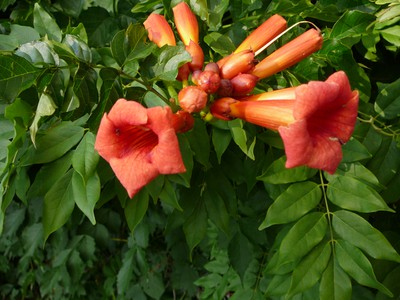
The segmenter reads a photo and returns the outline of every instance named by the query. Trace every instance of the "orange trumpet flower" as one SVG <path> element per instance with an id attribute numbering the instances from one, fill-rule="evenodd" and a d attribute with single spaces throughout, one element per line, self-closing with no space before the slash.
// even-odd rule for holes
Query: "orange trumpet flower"
<path id="1" fill-rule="evenodd" d="M 331 174 L 335 172 L 342 158 L 341 145 L 349 140 L 354 129 L 357 116 L 359 95 L 357 91 L 352 91 L 346 74 L 341 71 L 333 74 L 325 82 L 313 81 L 296 87 L 270 93 L 265 93 L 255 96 L 246 97 L 244 101 L 239 101 L 232 98 L 223 98 L 216 101 L 209 110 L 216 117 L 224 120 L 238 118 L 260 126 L 279 131 L 284 143 L 287 158 L 286 167 L 290 168 L 303 165 L 324 170 Z"/>
<path id="2" fill-rule="evenodd" d="M 163 16 L 152 12 L 143 24 L 148 32 L 148 36 L 151 41 L 155 43 L 159 47 L 166 45 L 175 46 L 176 44 L 175 37 L 171 27 Z"/>

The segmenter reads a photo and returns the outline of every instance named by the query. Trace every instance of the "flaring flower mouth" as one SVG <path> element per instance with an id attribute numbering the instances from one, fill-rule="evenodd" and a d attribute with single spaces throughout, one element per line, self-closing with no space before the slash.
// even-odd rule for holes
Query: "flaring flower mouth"
<path id="1" fill-rule="evenodd" d="M 221 116 L 226 119 L 234 117 L 239 118 L 260 126 L 279 131 L 284 143 L 287 158 L 286 167 L 290 168 L 304 165 L 334 173 L 342 159 L 341 145 L 349 140 L 354 129 L 357 117 L 359 96 L 357 91 L 352 91 L 345 72 L 339 71 L 330 76 L 325 82 L 314 81 L 292 88 L 248 97 L 241 101 L 226 98 L 215 101 L 211 110 L 214 116 Z"/>
<path id="2" fill-rule="evenodd" d="M 160 174 L 173 174 L 185 172 L 186 170 L 182 160 L 179 145 L 174 126 L 174 117 L 169 107 L 160 107 L 146 108 L 134 101 L 128 101 L 124 99 L 119 99 L 114 105 L 108 114 L 104 115 L 101 121 L 97 135 L 95 144 L 95 148 L 99 153 L 110 165 L 116 176 L 127 191 L 131 198 L 144 186 Z"/>

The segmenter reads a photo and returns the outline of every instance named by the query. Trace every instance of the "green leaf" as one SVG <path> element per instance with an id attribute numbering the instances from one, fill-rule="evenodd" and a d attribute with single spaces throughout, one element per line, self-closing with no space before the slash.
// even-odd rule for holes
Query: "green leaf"
<path id="1" fill-rule="evenodd" d="M 28 154 L 23 161 L 25 165 L 45 163 L 53 161 L 62 156 L 80 141 L 84 134 L 84 130 L 82 127 L 75 125 L 71 122 L 61 122 L 61 123 L 44 131 L 39 131 L 37 135 L 36 144 L 36 149 L 32 144 L 28 150 Z"/>
<path id="2" fill-rule="evenodd" d="M 314 212 L 306 215 L 296 222 L 283 239 L 281 243 L 277 254 L 278 256 L 278 260 L 271 271 L 273 273 L 277 273 L 281 267 L 295 263 L 312 250 L 325 236 L 328 226 L 328 222 L 326 216 L 321 212 Z"/>
<path id="3" fill-rule="evenodd" d="M 314 286 L 320 279 L 329 261 L 332 252 L 330 243 L 322 243 L 313 249 L 296 267 L 293 272 L 290 288 L 288 294 L 288 298 L 292 298 L 296 294 L 304 291 Z"/>
<path id="4" fill-rule="evenodd" d="M 383 38 L 397 47 L 400 47 L 400 39 L 399 37 L 400 25 L 396 25 L 379 31 Z"/>
<path id="5" fill-rule="evenodd" d="M 367 163 L 366 167 L 375 174 L 379 181 L 382 185 L 386 185 L 396 174 L 400 169 L 400 148 L 397 147 L 396 141 L 389 137 L 385 137 L 382 141 L 378 150 L 374 155 L 373 159 L 372 159 Z"/>
<path id="6" fill-rule="evenodd" d="M 175 81 L 177 76 L 179 67 L 186 63 L 191 61 L 191 57 L 189 53 L 185 49 L 183 46 L 165 46 L 160 49 L 161 53 L 157 57 L 157 63 L 152 67 L 154 74 L 154 79 L 168 81 Z"/>
<path id="7" fill-rule="evenodd" d="M 251 143 L 248 140 L 248 135 L 246 131 L 241 127 L 243 127 L 243 123 L 239 120 L 232 121 L 228 124 L 234 141 L 240 148 L 249 158 L 253 160 L 255 159 L 254 154 L 254 148 L 256 140 L 256 138 L 255 137 Z"/>
<path id="8" fill-rule="evenodd" d="M 15 50 L 15 54 L 24 58 L 30 62 L 37 67 L 44 67 L 48 65 L 53 66 L 60 66 L 60 59 L 57 53 L 52 49 L 48 43 L 40 41 L 33 41 L 33 42 L 22 44 L 16 52 Z"/>
<path id="9" fill-rule="evenodd" d="M 372 156 L 368 151 L 366 147 L 356 139 L 352 138 L 352 139 L 345 144 L 344 144 L 342 148 L 343 152 L 343 158 L 341 162 L 341 163 L 345 163 L 358 161 L 370 158 Z"/>
<path id="10" fill-rule="evenodd" d="M 73 170 L 69 170 L 60 180 L 58 180 L 46 194 L 44 198 L 43 213 L 44 243 L 48 239 L 49 235 L 64 225 L 68 220 L 73 210 L 75 205 L 72 180 Z"/>
<path id="11" fill-rule="evenodd" d="M 237 232 L 232 239 L 229 244 L 228 249 L 228 253 L 230 262 L 235 270 L 243 281 L 245 273 L 249 267 L 250 263 L 253 258 L 253 253 L 251 244 L 245 235 L 244 236 L 241 232 Z"/>
<path id="12" fill-rule="evenodd" d="M 225 203 L 223 198 L 217 193 L 217 191 L 211 188 L 207 188 L 203 193 L 203 197 L 209 218 L 214 222 L 217 227 L 221 229 L 225 234 L 229 235 L 230 229 L 230 217 Z"/>
<path id="13" fill-rule="evenodd" d="M 210 163 L 209 164 L 210 147 L 209 136 L 204 122 L 196 118 L 194 128 L 190 131 L 185 134 L 188 139 L 191 148 L 194 153 L 194 158 L 203 165 L 207 167 Z"/>
<path id="14" fill-rule="evenodd" d="M 23 91 L 27 89 L 32 86 L 36 79 L 39 73 L 39 69 L 36 68 L 25 59 L 21 57 L 14 55 L 0 55 L 0 103 L 7 103 L 11 102 Z"/>
<path id="15" fill-rule="evenodd" d="M 177 194 L 177 193 L 174 187 L 170 182 L 169 180 L 165 180 L 164 186 L 159 196 L 160 200 L 168 204 L 174 208 L 180 211 L 182 211 L 183 210 L 178 201 Z"/>
<path id="16" fill-rule="evenodd" d="M 37 172 L 33 182 L 28 192 L 28 198 L 31 198 L 39 196 L 44 196 L 57 181 L 67 172 L 71 165 L 71 163 L 73 152 L 68 152 L 67 154 L 56 160 L 50 163 L 42 165 L 39 171 Z"/>
<path id="17" fill-rule="evenodd" d="M 207 229 L 207 214 L 205 206 L 203 202 L 199 201 L 192 212 L 188 217 L 183 225 L 183 229 L 189 249 L 190 255 L 190 259 L 192 259 L 192 254 L 193 250 L 203 239 L 206 235 Z"/>
<path id="18" fill-rule="evenodd" d="M 97 72 L 93 69 L 82 64 L 79 67 L 74 79 L 74 83 L 73 88 L 74 93 L 79 100 L 80 105 L 81 109 L 85 109 L 89 111 L 98 101 L 97 79 L 98 77 Z"/>
<path id="19" fill-rule="evenodd" d="M 47 35 L 50 39 L 60 42 L 62 37 L 62 33 L 54 18 L 47 13 L 38 3 L 34 4 L 33 16 L 33 20 L 34 28 L 43 36 Z"/>
<path id="20" fill-rule="evenodd" d="M 34 119 L 29 129 L 30 131 L 31 139 L 34 145 L 35 145 L 36 135 L 38 128 L 38 124 L 41 118 L 45 116 L 50 116 L 54 113 L 57 106 L 55 105 L 51 96 L 45 93 L 42 93 L 40 97 L 38 105 L 36 111 Z"/>
<path id="21" fill-rule="evenodd" d="M 135 195 L 133 199 L 128 200 L 124 209 L 124 214 L 130 230 L 133 232 L 139 223 L 141 222 L 147 211 L 149 202 L 149 194 L 143 190 L 142 190 L 137 194 Z"/>
<path id="22" fill-rule="evenodd" d="M 78 59 L 82 61 L 87 63 L 91 63 L 92 61 L 92 53 L 88 45 L 82 40 L 76 36 L 74 36 L 70 34 L 66 34 L 64 38 L 62 43 L 68 47 L 75 56 Z"/>
<path id="23" fill-rule="evenodd" d="M 319 289 L 320 293 L 320 300 L 350 300 L 352 296 L 352 285 L 351 281 L 349 277 L 339 265 L 336 258 L 332 255 L 329 263 L 322 276 Z"/>
<path id="24" fill-rule="evenodd" d="M 75 171 L 80 174 L 81 178 L 85 181 L 92 176 L 96 169 L 99 158 L 99 154 L 97 152 L 94 148 L 95 141 L 95 137 L 93 133 L 87 132 L 78 145 L 73 155 L 72 160 L 72 164 Z"/>
<path id="25" fill-rule="evenodd" d="M 383 234 L 369 223 L 363 218 L 354 213 L 342 210 L 333 213 L 332 220 L 332 227 L 336 234 L 353 245 L 360 248 L 372 257 L 376 259 L 385 259 L 400 262 L 400 256 L 390 244 Z"/>
<path id="26" fill-rule="evenodd" d="M 134 265 L 134 260 L 136 252 L 136 248 L 132 248 L 127 251 L 126 251 L 122 260 L 122 265 L 118 272 L 117 277 L 117 288 L 118 292 L 120 295 L 124 295 L 126 290 L 127 290 L 131 281 L 133 277 L 135 264 Z"/>
<path id="27" fill-rule="evenodd" d="M 274 202 L 268 209 L 266 216 L 259 228 L 261 230 L 273 225 L 289 223 L 298 219 L 317 206 L 321 199 L 322 193 L 320 187 L 315 183 L 307 180 L 306 182 L 296 183 L 289 186 Z"/>
<path id="28" fill-rule="evenodd" d="M 101 188 L 99 176 L 95 173 L 91 173 L 90 177 L 84 178 L 78 173 L 74 171 L 72 178 L 72 189 L 74 197 L 75 202 L 79 208 L 88 218 L 93 225 L 95 225 L 96 221 L 94 213 L 94 209 L 96 204 L 100 197 L 100 192 Z"/>
<path id="29" fill-rule="evenodd" d="M 306 180 L 314 176 L 319 170 L 309 168 L 305 166 L 287 169 L 285 166 L 286 157 L 281 157 L 273 162 L 262 175 L 260 175 L 257 179 L 268 183 L 275 184 L 282 184 L 289 183 Z"/>
<path id="30" fill-rule="evenodd" d="M 208 45 L 214 51 L 222 56 L 226 56 L 232 53 L 236 48 L 231 39 L 225 35 L 223 35 L 217 32 L 212 32 L 210 33 L 204 37 L 204 40 Z"/>
<path id="31" fill-rule="evenodd" d="M 400 79 L 399 79 L 389 84 L 379 84 L 378 82 L 379 93 L 374 104 L 374 108 L 377 113 L 384 118 L 390 120 L 400 116 Z"/>
<path id="32" fill-rule="evenodd" d="M 221 157 L 228 147 L 232 139 L 232 137 L 229 131 L 216 128 L 213 128 L 212 135 L 212 141 L 217 157 L 219 163 L 221 163 Z"/>
<path id="33" fill-rule="evenodd" d="M 344 176 L 337 176 L 328 184 L 327 195 L 330 201 L 336 205 L 342 208 L 364 213 L 380 211 L 385 211 L 394 212 L 385 202 L 375 190 L 355 178 Z"/>
<path id="34" fill-rule="evenodd" d="M 343 240 L 337 240 L 335 244 L 335 253 L 339 264 L 343 270 L 347 273 L 355 280 L 360 284 L 377 289 L 390 297 L 394 295 L 383 285 L 379 282 L 377 280 L 372 268 L 371 264 L 365 256 L 360 250 L 349 243 Z"/>

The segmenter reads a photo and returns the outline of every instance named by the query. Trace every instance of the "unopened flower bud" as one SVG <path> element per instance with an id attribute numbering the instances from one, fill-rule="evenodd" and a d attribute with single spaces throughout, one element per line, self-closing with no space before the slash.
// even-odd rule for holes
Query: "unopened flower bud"
<path id="1" fill-rule="evenodd" d="M 248 94 L 253 90 L 257 83 L 258 79 L 258 77 L 254 75 L 250 74 L 240 74 L 231 79 L 231 82 L 233 90 L 233 96 L 236 97 L 244 96 Z"/>
<path id="2" fill-rule="evenodd" d="M 194 118 L 189 112 L 181 110 L 179 111 L 178 111 L 174 114 L 172 119 L 173 125 L 174 128 L 177 133 L 181 133 L 186 132 L 192 129 L 194 125 Z"/>
<path id="3" fill-rule="evenodd" d="M 203 89 L 206 93 L 210 94 L 215 93 L 218 89 L 220 85 L 220 81 L 221 81 L 219 74 L 216 73 L 212 71 L 203 71 L 199 76 L 197 81 L 198 81 L 197 85 Z"/>
<path id="4" fill-rule="evenodd" d="M 178 99 L 180 107 L 185 111 L 190 112 L 188 113 L 198 112 L 202 110 L 206 105 L 208 98 L 208 94 L 199 87 L 197 86 L 187 86 L 180 91 L 178 95 Z"/>
<path id="5" fill-rule="evenodd" d="M 177 80 L 182 81 L 184 81 L 188 79 L 190 72 L 189 63 L 185 63 L 185 64 L 180 67 L 179 67 L 178 71 Z"/>
<path id="6" fill-rule="evenodd" d="M 220 81 L 220 85 L 218 91 L 217 89 L 217 94 L 222 97 L 229 97 L 232 95 L 233 91 L 233 89 L 231 81 L 228 79 L 221 79 Z"/>
<path id="7" fill-rule="evenodd" d="M 216 73 L 219 74 L 220 70 L 218 64 L 214 62 L 212 62 L 208 63 L 204 68 L 204 71 L 211 71 Z"/>
<path id="8" fill-rule="evenodd" d="M 193 72 L 191 77 L 191 81 L 196 85 L 199 85 L 199 78 L 202 72 L 201 70 L 197 70 Z"/>
<path id="9" fill-rule="evenodd" d="M 230 79 L 234 77 L 240 73 L 248 73 L 253 69 L 255 65 L 254 52 L 251 50 L 245 50 L 240 52 L 232 54 L 229 57 L 220 68 L 220 73 L 222 78 Z"/>
<path id="10" fill-rule="evenodd" d="M 222 120 L 231 120 L 235 117 L 231 117 L 230 114 L 231 110 L 230 105 L 239 102 L 239 101 L 232 98 L 226 97 L 225 98 L 221 98 L 217 100 L 211 105 L 210 110 L 211 114 L 215 117 Z"/>

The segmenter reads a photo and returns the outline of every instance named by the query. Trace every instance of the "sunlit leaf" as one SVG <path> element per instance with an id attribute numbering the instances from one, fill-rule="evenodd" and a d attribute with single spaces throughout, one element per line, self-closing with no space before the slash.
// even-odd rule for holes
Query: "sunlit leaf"
<path id="1" fill-rule="evenodd" d="M 275 224 L 280 224 L 289 223 L 298 219 L 317 206 L 321 199 L 322 193 L 320 187 L 315 183 L 309 181 L 305 182 L 297 183 L 291 185 L 288 189 L 281 194 L 268 209 L 265 219 L 259 228 L 260 230 Z"/>
<path id="2" fill-rule="evenodd" d="M 338 176 L 329 183 L 327 190 L 327 195 L 330 201 L 342 208 L 362 212 L 367 212 L 384 211 L 395 212 L 390 208 L 389 208 L 385 202 L 376 191 L 367 185 L 351 177 L 342 176 Z"/>
<path id="3" fill-rule="evenodd" d="M 350 300 L 352 295 L 352 286 L 351 281 L 349 277 L 338 264 L 337 259 L 332 255 L 327 267 L 322 275 L 320 286 L 320 294 L 321 300 Z"/>
<path id="4" fill-rule="evenodd" d="M 86 180 L 91 177 L 95 170 L 99 159 L 99 155 L 94 148 L 95 138 L 94 134 L 90 132 L 87 132 L 80 142 L 73 154 L 72 160 L 72 164 L 75 171 L 79 173 L 82 179 Z"/>

